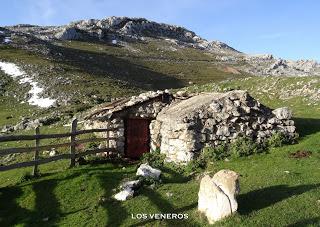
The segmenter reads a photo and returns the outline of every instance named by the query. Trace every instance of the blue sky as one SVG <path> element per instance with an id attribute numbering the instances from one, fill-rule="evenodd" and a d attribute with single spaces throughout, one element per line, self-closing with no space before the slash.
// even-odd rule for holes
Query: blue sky
<path id="1" fill-rule="evenodd" d="M 243 52 L 250 53 L 271 53 L 278 57 L 292 59 L 314 59 L 320 61 L 320 31 L 319 27 L 320 21 L 320 1 L 315 0 L 192 0 L 87 0 L 12 0 L 8 1 L 1 1 L 0 8 L 0 26 L 22 23 L 49 25 L 55 25 L 66 24 L 74 20 L 94 18 L 104 18 L 110 16 L 121 16 L 144 17 L 151 20 L 183 26 L 195 32 L 202 37 L 211 40 L 220 40 Z"/>

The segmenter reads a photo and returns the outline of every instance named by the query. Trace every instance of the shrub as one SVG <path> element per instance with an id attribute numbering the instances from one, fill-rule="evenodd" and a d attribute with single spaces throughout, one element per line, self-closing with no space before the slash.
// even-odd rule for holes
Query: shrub
<path id="1" fill-rule="evenodd" d="M 225 143 L 226 144 L 219 145 L 219 146 L 214 148 L 210 147 L 206 147 L 202 150 L 202 154 L 201 154 L 206 161 L 213 161 L 222 160 L 229 156 L 230 154 L 227 144 Z"/>
<path id="2" fill-rule="evenodd" d="M 140 176 L 136 177 L 137 180 L 141 180 L 140 181 L 141 186 L 151 186 L 151 185 L 155 186 L 159 186 L 162 182 L 162 180 L 161 179 L 157 180 L 159 179 L 155 179 L 151 177 L 145 177 Z"/>
<path id="3" fill-rule="evenodd" d="M 159 168 L 163 167 L 165 158 L 165 155 L 160 153 L 160 151 L 158 148 L 157 150 L 145 153 L 143 155 L 141 159 L 141 163 L 147 163 L 151 166 L 155 168 Z"/>
<path id="4" fill-rule="evenodd" d="M 187 173 L 196 171 L 200 169 L 204 169 L 206 167 L 207 163 L 207 162 L 203 156 L 201 155 L 198 156 L 198 157 L 194 159 L 189 162 L 188 163 L 185 167 L 184 170 L 184 172 L 188 172 Z"/>
<path id="5" fill-rule="evenodd" d="M 271 137 L 268 138 L 266 142 L 268 147 L 271 148 L 277 147 L 281 147 L 282 146 L 288 142 L 288 140 L 285 135 L 281 132 L 277 132 L 273 133 Z"/>
<path id="6" fill-rule="evenodd" d="M 261 153 L 263 150 L 261 146 L 255 142 L 252 138 L 246 137 L 240 137 L 233 141 L 234 142 L 230 143 L 229 150 L 230 150 L 230 154 L 235 157 L 241 157 L 248 156 L 254 154 Z"/>

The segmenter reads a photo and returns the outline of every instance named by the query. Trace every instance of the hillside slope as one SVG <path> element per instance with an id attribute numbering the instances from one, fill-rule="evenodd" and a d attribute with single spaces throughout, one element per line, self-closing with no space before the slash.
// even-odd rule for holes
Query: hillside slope
<path id="1" fill-rule="evenodd" d="M 40 104 L 29 100 L 46 100 L 50 102 L 43 106 L 50 107 L 63 115 L 72 116 L 77 112 L 84 110 L 100 103 L 107 102 L 117 97 L 128 96 L 148 90 L 154 90 L 172 88 L 180 88 L 194 84 L 199 85 L 233 79 L 238 79 L 253 75 L 292 76 L 318 76 L 320 72 L 320 67 L 318 63 L 313 61 L 288 61 L 275 58 L 271 55 L 252 56 L 239 52 L 226 44 L 218 41 L 210 42 L 200 37 L 193 32 L 182 27 L 158 23 L 141 18 L 115 17 L 111 17 L 101 20 L 85 20 L 74 22 L 64 26 L 48 26 L 20 25 L 4 27 L 0 27 L 0 94 L 2 113 L 10 120 L 2 119 L 0 125 L 12 122 L 20 116 L 30 115 L 39 116 L 53 112 L 49 109 L 40 109 L 31 105 Z M 11 64 L 24 74 L 18 76 L 10 75 L 2 65 Z"/>

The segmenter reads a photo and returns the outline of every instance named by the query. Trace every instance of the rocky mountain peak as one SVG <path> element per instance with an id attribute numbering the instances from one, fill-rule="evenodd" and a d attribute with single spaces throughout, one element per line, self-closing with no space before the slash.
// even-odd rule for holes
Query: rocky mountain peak
<path id="1" fill-rule="evenodd" d="M 135 42 L 141 42 L 145 43 L 155 39 L 161 42 L 166 42 L 172 45 L 166 49 L 174 51 L 185 47 L 199 49 L 209 54 L 213 54 L 218 62 L 222 64 L 229 64 L 233 65 L 238 64 L 237 71 L 243 71 L 253 75 L 263 76 L 268 75 L 304 76 L 313 75 L 320 75 L 320 65 L 316 61 L 308 60 L 293 61 L 275 58 L 272 54 L 249 55 L 242 53 L 220 41 L 209 41 L 200 37 L 192 31 L 180 26 L 172 25 L 150 21 L 144 18 L 136 18 L 111 16 L 103 19 L 91 19 L 75 21 L 63 26 L 40 26 L 24 24 L 0 28 L 0 44 L 11 45 L 15 45 L 15 37 L 22 37 L 25 43 L 43 43 L 45 47 L 41 49 L 42 53 L 49 53 L 50 51 L 45 44 L 52 41 L 77 40 L 88 42 L 96 41 L 103 42 L 113 45 L 120 45 L 130 49 L 130 43 Z M 22 44 L 21 48 L 28 49 L 32 49 L 26 45 Z"/>

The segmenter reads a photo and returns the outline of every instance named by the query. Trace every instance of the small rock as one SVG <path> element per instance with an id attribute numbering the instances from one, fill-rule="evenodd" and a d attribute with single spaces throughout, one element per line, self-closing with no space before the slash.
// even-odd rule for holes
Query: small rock
<path id="1" fill-rule="evenodd" d="M 137 171 L 136 175 L 138 176 L 149 177 L 153 178 L 154 179 L 158 180 L 161 174 L 161 171 L 157 169 L 153 168 L 147 164 L 141 164 Z"/>
<path id="2" fill-rule="evenodd" d="M 278 119 L 283 120 L 287 119 L 291 119 L 292 115 L 292 114 L 291 110 L 287 107 L 281 107 L 283 108 L 279 108 L 272 111 L 272 112 Z"/>
<path id="3" fill-rule="evenodd" d="M 167 192 L 166 195 L 168 197 L 172 197 L 173 195 L 173 193 L 169 192 Z"/>
<path id="4" fill-rule="evenodd" d="M 121 191 L 115 195 L 114 196 L 115 199 L 119 201 L 126 201 L 128 199 L 132 198 L 134 193 L 134 190 L 130 188 L 125 188 L 125 189 Z"/>
<path id="5" fill-rule="evenodd" d="M 140 186 L 141 182 L 140 180 L 135 180 L 131 181 L 128 181 L 124 183 L 119 187 L 122 189 L 129 188 L 134 189 Z"/>
<path id="6" fill-rule="evenodd" d="M 106 202 L 107 199 L 103 196 L 102 195 L 99 199 L 99 202 L 102 203 Z"/>
<path id="7" fill-rule="evenodd" d="M 56 155 L 56 151 L 53 147 L 49 154 L 50 157 L 52 157 Z"/>
<path id="8" fill-rule="evenodd" d="M 183 90 L 176 92 L 176 96 L 180 97 L 184 97 L 188 96 L 186 91 L 181 91 Z"/>
<path id="9" fill-rule="evenodd" d="M 46 217 L 42 219 L 44 222 L 45 222 L 49 220 L 49 217 Z"/>

